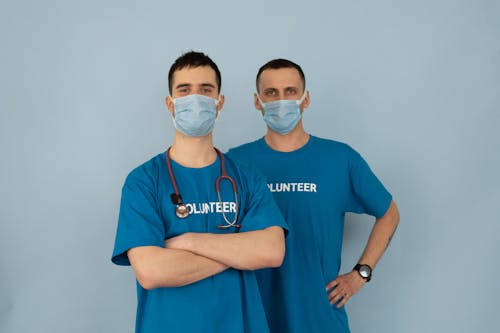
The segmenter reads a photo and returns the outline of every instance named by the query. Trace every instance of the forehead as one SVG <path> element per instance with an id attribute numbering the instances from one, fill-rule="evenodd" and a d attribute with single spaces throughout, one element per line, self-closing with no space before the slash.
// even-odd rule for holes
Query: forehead
<path id="1" fill-rule="evenodd" d="M 259 79 L 259 90 L 270 88 L 278 88 L 292 87 L 303 88 L 303 85 L 300 74 L 298 70 L 294 68 L 281 68 L 279 69 L 267 69 L 262 72 Z"/>
<path id="2" fill-rule="evenodd" d="M 211 67 L 207 66 L 201 66 L 197 67 L 187 67 L 177 70 L 173 74 L 172 85 L 174 89 L 178 84 L 190 84 L 195 85 L 207 83 L 210 83 L 217 87 L 216 73 Z"/>

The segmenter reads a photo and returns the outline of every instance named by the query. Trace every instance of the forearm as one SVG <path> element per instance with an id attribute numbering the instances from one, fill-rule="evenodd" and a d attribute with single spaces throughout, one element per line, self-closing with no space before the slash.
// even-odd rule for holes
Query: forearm
<path id="1" fill-rule="evenodd" d="M 150 289 L 162 287 L 178 287 L 191 284 L 198 281 L 214 275 L 226 270 L 228 266 L 214 260 L 187 251 L 174 249 L 168 249 L 152 246 L 129 249 L 128 255 L 138 281 L 146 289 Z"/>
<path id="2" fill-rule="evenodd" d="M 226 234 L 196 233 L 190 233 L 188 238 L 181 245 L 184 249 L 205 257 L 207 257 L 236 269 L 245 270 L 254 270 L 269 267 L 277 267 L 281 265 L 284 255 L 285 250 L 283 229 L 280 227 L 271 227 L 263 230 Z"/>
<path id="3" fill-rule="evenodd" d="M 396 229 L 399 222 L 399 213 L 396 204 L 392 201 L 385 215 L 376 221 L 372 229 L 369 239 L 362 255 L 359 261 L 359 263 L 367 264 L 374 268 L 382 256 L 389 244 Z"/>

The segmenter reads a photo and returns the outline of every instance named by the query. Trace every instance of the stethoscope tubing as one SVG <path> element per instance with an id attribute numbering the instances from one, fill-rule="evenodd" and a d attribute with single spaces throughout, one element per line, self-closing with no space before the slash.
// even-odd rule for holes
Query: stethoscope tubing
<path id="1" fill-rule="evenodd" d="M 238 195 L 237 186 L 235 180 L 226 173 L 224 156 L 215 146 L 214 148 L 221 161 L 221 174 L 216 179 L 215 184 L 215 188 L 220 205 L 222 202 L 220 184 L 222 180 L 228 180 L 231 184 L 233 190 L 235 201 L 235 214 L 232 221 L 229 220 L 223 209 L 222 212 L 223 218 L 226 224 L 224 225 L 218 225 L 218 229 L 223 229 L 235 227 L 238 232 L 241 226 L 242 225 L 237 224 L 238 216 Z M 180 194 L 171 164 L 170 152 L 171 148 L 170 146 L 166 152 L 166 162 L 171 182 L 175 192 L 171 194 L 171 200 L 174 205 L 176 205 L 176 215 L 180 218 L 186 218 L 189 214 L 187 206 L 183 203 L 181 194 Z"/>

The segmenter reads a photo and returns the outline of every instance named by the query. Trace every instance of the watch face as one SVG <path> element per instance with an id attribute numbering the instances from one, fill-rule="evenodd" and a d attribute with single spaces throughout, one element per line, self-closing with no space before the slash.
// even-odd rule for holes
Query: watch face
<path id="1" fill-rule="evenodd" d="M 367 278 L 370 276 L 370 271 L 371 271 L 369 267 L 365 265 L 363 265 L 359 268 L 359 272 L 362 277 Z"/>

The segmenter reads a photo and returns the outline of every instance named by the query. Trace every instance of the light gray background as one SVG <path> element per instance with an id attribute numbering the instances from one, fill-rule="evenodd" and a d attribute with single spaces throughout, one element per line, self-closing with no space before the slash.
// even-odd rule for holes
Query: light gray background
<path id="1" fill-rule="evenodd" d="M 136 307 L 134 277 L 129 268 L 116 267 L 110 263 L 122 184 L 129 170 L 167 148 L 173 135 L 172 124 L 164 106 L 169 65 L 183 52 L 193 49 L 207 52 L 221 68 L 226 105 L 216 128 L 215 143 L 221 150 L 262 136 L 266 128 L 251 102 L 257 68 L 272 58 L 285 57 L 303 65 L 311 95 L 311 105 L 303 117 L 306 129 L 316 135 L 348 142 L 364 156 L 395 197 L 401 211 L 401 224 L 391 246 L 374 273 L 374 280 L 347 304 L 352 332 L 500 332 L 498 317 L 499 302 L 500 162 L 500 1 L 396 1 L 208 1 L 201 3 L 186 1 L 1 1 L 0 12 L 0 331 L 5 333 L 32 332 L 132 332 Z M 350 269 L 360 255 L 373 220 L 365 216 L 350 216 L 347 223 L 342 272 Z"/>

